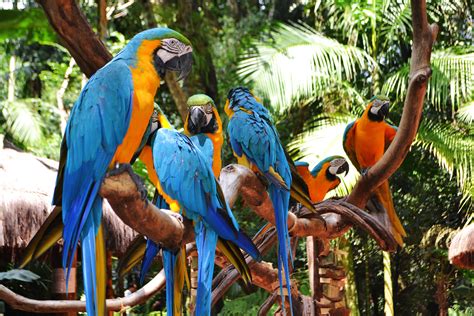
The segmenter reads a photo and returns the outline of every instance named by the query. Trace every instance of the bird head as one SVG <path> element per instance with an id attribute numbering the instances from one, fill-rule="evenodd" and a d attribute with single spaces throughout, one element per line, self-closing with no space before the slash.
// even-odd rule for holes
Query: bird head
<path id="1" fill-rule="evenodd" d="M 187 100 L 187 104 L 189 109 L 188 114 L 185 121 L 185 130 L 187 134 L 191 135 L 195 135 L 201 133 L 215 133 L 219 131 L 222 126 L 218 112 L 214 102 L 211 97 L 204 94 L 197 94 L 192 96 Z"/>
<path id="2" fill-rule="evenodd" d="M 326 158 L 321 161 L 315 166 L 311 172 L 312 177 L 316 177 L 321 171 L 325 172 L 326 177 L 330 180 L 336 180 L 340 174 L 345 173 L 345 176 L 349 171 L 349 165 L 345 158 L 341 156 L 331 156 Z"/>
<path id="3" fill-rule="evenodd" d="M 243 111 L 250 114 L 251 113 L 256 112 L 260 114 L 269 115 L 268 111 L 263 105 L 260 99 L 253 94 L 248 88 L 244 87 L 237 87 L 232 89 L 228 93 L 227 100 L 224 109 L 227 115 L 231 117 L 235 111 Z"/>
<path id="4" fill-rule="evenodd" d="M 137 34 L 130 42 L 128 46 L 134 48 L 138 58 L 151 58 L 150 60 L 153 64 L 159 76 L 163 78 L 167 71 L 173 71 L 178 73 L 178 80 L 185 79 L 190 73 L 192 66 L 192 49 L 190 41 L 183 35 L 169 28 L 153 28 Z"/>
<path id="5" fill-rule="evenodd" d="M 387 116 L 389 114 L 390 100 L 387 98 L 383 96 L 374 96 L 371 101 L 367 107 L 366 111 L 369 119 L 372 121 L 380 122 L 384 120 Z"/>

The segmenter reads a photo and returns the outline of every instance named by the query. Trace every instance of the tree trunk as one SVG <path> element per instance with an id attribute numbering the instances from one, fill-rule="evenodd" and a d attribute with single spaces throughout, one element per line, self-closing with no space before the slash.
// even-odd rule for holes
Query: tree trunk
<path id="1" fill-rule="evenodd" d="M 13 55 L 10 58 L 9 63 L 9 67 L 8 88 L 8 93 L 7 100 L 10 102 L 14 101 L 15 97 L 15 91 L 16 71 L 16 57 L 17 56 Z"/>
<path id="2" fill-rule="evenodd" d="M 346 279 L 345 292 L 346 304 L 351 310 L 351 316 L 359 316 L 360 312 L 359 308 L 357 290 L 355 278 L 354 263 L 352 248 L 352 246 L 348 240 L 342 248 L 347 251 L 347 256 L 343 259 L 343 263 L 346 273 Z"/>
<path id="3" fill-rule="evenodd" d="M 74 59 L 72 58 L 71 57 L 69 64 L 69 65 L 65 72 L 63 81 L 59 89 L 56 94 L 57 105 L 60 116 L 60 123 L 61 131 L 63 134 L 66 127 L 68 114 L 64 106 L 63 99 L 65 93 L 69 83 L 71 73 L 72 73 L 75 63 Z"/>
<path id="4" fill-rule="evenodd" d="M 62 252 L 59 245 L 55 245 L 52 250 L 52 254 L 51 258 L 52 262 L 52 270 L 53 274 L 52 287 L 53 299 L 62 300 L 76 300 L 76 278 L 77 256 L 77 251 L 74 257 L 68 282 L 68 288 L 66 289 L 65 271 L 62 265 Z M 72 316 L 77 315 L 77 312 L 63 312 L 54 314 L 58 316 Z"/>
<path id="5" fill-rule="evenodd" d="M 106 41 L 105 40 L 107 36 L 107 16 L 106 12 L 107 6 L 107 1 L 105 0 L 97 0 L 98 8 L 98 30 L 99 36 L 102 41 Z"/>
<path id="6" fill-rule="evenodd" d="M 391 262 L 390 253 L 383 251 L 383 261 L 384 283 L 384 312 L 386 316 L 394 316 L 393 290 L 392 281 L 391 266 Z"/>

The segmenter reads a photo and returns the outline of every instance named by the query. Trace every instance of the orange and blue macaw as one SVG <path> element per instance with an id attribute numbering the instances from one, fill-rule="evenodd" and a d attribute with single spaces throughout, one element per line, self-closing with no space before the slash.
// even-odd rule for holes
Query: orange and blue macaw
<path id="1" fill-rule="evenodd" d="M 295 164 L 298 172 L 304 180 L 308 187 L 310 196 L 313 203 L 317 203 L 323 201 L 327 193 L 337 187 L 341 181 L 338 175 L 343 173 L 347 174 L 349 171 L 349 165 L 344 157 L 334 155 L 321 160 L 310 172 L 308 163 L 301 161 L 296 161 Z"/>
<path id="2" fill-rule="evenodd" d="M 198 282 L 196 315 L 209 315 L 211 307 L 211 291 L 214 263 L 215 250 L 219 238 L 230 241 L 247 252 L 256 259 L 260 259 L 260 253 L 249 237 L 242 232 L 223 196 L 219 185 L 215 177 L 207 156 L 192 142 L 190 138 L 172 129 L 161 128 L 157 130 L 152 141 L 152 156 L 157 178 L 156 186 L 158 191 L 170 206 L 177 205 L 181 208 L 182 214 L 193 221 L 198 253 Z"/>
<path id="3" fill-rule="evenodd" d="M 278 240 L 277 260 L 278 264 L 278 272 L 280 283 L 280 292 L 283 303 L 285 299 L 283 293 L 283 278 L 282 273 L 284 273 L 288 293 L 290 293 L 289 260 L 291 249 L 287 223 L 292 177 L 286 154 L 280 142 L 278 133 L 272 122 L 269 112 L 250 92 L 247 88 L 240 87 L 229 90 L 225 110 L 229 118 L 228 133 L 233 152 L 239 163 L 263 175 L 269 182 L 269 194 L 273 204 Z M 291 295 L 288 295 L 291 312 L 292 308 Z"/>
<path id="4" fill-rule="evenodd" d="M 181 79 L 190 72 L 192 61 L 192 50 L 189 40 L 175 31 L 165 28 L 156 28 L 139 33 L 107 64 L 96 72 L 90 79 L 82 91 L 72 110 L 65 132 L 61 150 L 60 164 L 53 204 L 62 206 L 64 251 L 63 256 L 63 265 L 67 272 L 68 279 L 77 245 L 81 239 L 82 259 L 82 266 L 87 309 L 89 315 L 105 314 L 105 253 L 101 228 L 102 206 L 102 199 L 98 194 L 102 182 L 108 172 L 120 164 L 128 165 L 141 142 L 153 111 L 154 97 L 160 84 L 160 79 L 167 70 L 178 71 Z"/>
<path id="5" fill-rule="evenodd" d="M 362 116 L 347 126 L 344 133 L 343 142 L 344 149 L 353 164 L 359 172 L 364 173 L 380 159 L 396 135 L 397 128 L 385 122 L 385 119 L 389 112 L 390 101 L 386 98 L 381 96 L 376 96 L 371 101 L 366 108 Z M 391 193 L 388 181 L 384 181 L 374 192 L 368 207 L 370 212 L 390 228 L 394 237 L 399 245 L 403 247 L 403 237 L 406 237 L 406 233 L 397 215 L 394 207 Z"/>

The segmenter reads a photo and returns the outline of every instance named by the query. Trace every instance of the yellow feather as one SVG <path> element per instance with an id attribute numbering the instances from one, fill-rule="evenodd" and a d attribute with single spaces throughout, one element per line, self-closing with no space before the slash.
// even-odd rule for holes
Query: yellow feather
<path id="1" fill-rule="evenodd" d="M 107 280 L 106 261 L 105 244 L 105 240 L 103 230 L 103 226 L 101 225 L 96 236 L 96 272 L 97 298 L 98 302 L 97 311 L 98 315 L 106 315 L 106 284 Z"/>

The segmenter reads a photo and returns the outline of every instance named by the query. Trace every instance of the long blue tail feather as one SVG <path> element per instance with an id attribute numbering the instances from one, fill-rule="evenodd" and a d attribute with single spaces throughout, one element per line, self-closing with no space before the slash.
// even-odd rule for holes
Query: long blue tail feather
<path id="1" fill-rule="evenodd" d="M 142 263 L 140 273 L 140 280 L 139 278 L 140 285 L 143 285 L 147 272 L 148 272 L 155 257 L 158 253 L 161 248 L 160 245 L 157 244 L 150 239 L 148 239 L 147 242 L 145 252 Z"/>
<path id="2" fill-rule="evenodd" d="M 174 316 L 174 285 L 175 279 L 174 281 L 176 262 L 179 252 L 175 254 L 175 253 L 171 251 L 163 249 L 162 252 L 163 268 L 164 266 L 166 281 L 166 301 L 167 315 Z M 181 304 L 181 302 L 178 303 Z"/>
<path id="3" fill-rule="evenodd" d="M 280 294 L 284 303 L 285 297 L 283 294 L 282 269 L 284 269 L 284 275 L 286 283 L 286 287 L 288 292 L 288 297 L 290 305 L 291 315 L 293 315 L 291 292 L 290 287 L 291 287 L 289 271 L 289 256 L 292 257 L 287 223 L 288 209 L 290 194 L 288 191 L 278 188 L 274 184 L 270 184 L 269 189 L 270 197 L 273 204 L 275 215 L 275 220 L 278 238 L 278 274 L 280 282 Z"/>
<path id="4" fill-rule="evenodd" d="M 198 284 L 196 301 L 197 301 L 195 313 L 199 316 L 204 315 L 210 315 L 211 309 L 211 301 L 212 285 L 214 266 L 215 251 L 217 244 L 218 235 L 212 230 L 207 228 L 202 221 L 195 223 L 196 244 L 198 253 Z"/>
<path id="5" fill-rule="evenodd" d="M 86 302 L 87 310 L 88 314 L 93 315 L 97 315 L 98 311 L 97 307 L 98 305 L 96 275 L 96 247 L 95 228 L 92 222 L 92 218 L 90 216 L 86 223 L 87 224 L 81 236 L 82 262 L 84 289 L 86 297 Z"/>

